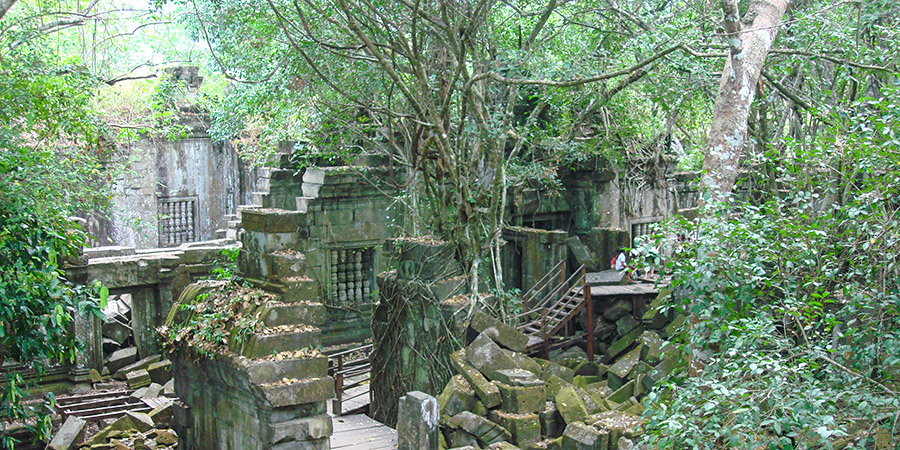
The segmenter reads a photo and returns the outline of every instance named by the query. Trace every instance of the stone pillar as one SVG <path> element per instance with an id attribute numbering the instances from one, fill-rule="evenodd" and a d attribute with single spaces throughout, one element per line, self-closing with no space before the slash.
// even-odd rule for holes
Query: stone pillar
<path id="1" fill-rule="evenodd" d="M 397 425 L 399 450 L 437 450 L 439 441 L 438 434 L 438 424 L 440 415 L 439 406 L 436 398 L 419 391 L 413 391 L 399 398 L 398 421 Z"/>
<path id="2" fill-rule="evenodd" d="M 101 328 L 100 318 L 92 314 L 86 312 L 84 313 L 77 313 L 73 321 L 73 330 L 78 341 L 84 345 L 83 350 L 76 352 L 73 366 L 70 373 L 72 380 L 78 383 L 90 380 L 89 375 L 90 369 L 102 370 L 103 360 Z"/>

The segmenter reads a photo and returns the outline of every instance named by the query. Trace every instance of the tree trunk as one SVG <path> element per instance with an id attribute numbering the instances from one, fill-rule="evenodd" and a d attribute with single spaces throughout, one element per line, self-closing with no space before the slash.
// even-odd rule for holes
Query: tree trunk
<path id="1" fill-rule="evenodd" d="M 16 2 L 18 0 L 0 0 L 0 18 L 1 20 Z"/>
<path id="2" fill-rule="evenodd" d="M 755 96 L 758 81 L 766 58 L 780 26 L 781 21 L 790 0 L 752 0 L 743 20 L 739 20 L 737 0 L 722 0 L 722 7 L 725 14 L 724 24 L 726 31 L 730 53 L 725 65 L 707 139 L 703 168 L 705 172 L 704 185 L 710 191 L 731 192 L 738 175 L 739 164 L 747 138 L 750 107 Z"/>

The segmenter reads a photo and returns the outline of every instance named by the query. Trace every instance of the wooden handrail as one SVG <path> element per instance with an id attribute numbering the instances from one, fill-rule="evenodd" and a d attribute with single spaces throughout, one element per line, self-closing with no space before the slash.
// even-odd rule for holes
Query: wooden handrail
<path id="1" fill-rule="evenodd" d="M 549 303 L 552 303 L 557 295 L 561 294 L 563 290 L 567 290 L 571 289 L 572 284 L 579 276 L 583 277 L 582 272 L 583 274 L 586 266 L 583 265 L 577 269 L 575 273 L 554 289 L 548 294 L 535 306 L 528 312 L 536 312 L 537 310 L 546 309 Z M 527 313 L 521 313 L 517 315 L 517 319 L 521 320 Z"/>
<path id="2" fill-rule="evenodd" d="M 567 279 L 561 276 L 562 282 L 542 298 L 538 305 L 527 311 L 516 315 L 520 321 L 525 323 L 519 327 L 528 326 L 537 326 L 539 331 L 544 353 L 549 352 L 549 338 L 558 333 L 560 329 L 567 325 L 577 313 L 585 309 L 588 315 L 586 336 L 594 336 L 593 303 L 591 297 L 590 287 L 587 283 L 587 269 L 583 264 Z M 565 310 L 561 308 L 554 309 L 554 305 L 558 305 L 563 302 L 568 302 L 580 295 L 582 296 L 581 301 L 571 309 Z M 589 360 L 593 361 L 594 355 L 593 339 L 587 338 L 587 351 Z M 552 271 L 544 279 L 549 279 Z M 553 322 L 552 329 L 547 328 Z M 557 264 L 554 271 L 561 265 Z M 540 317 L 533 317 L 539 313 Z"/>
<path id="3" fill-rule="evenodd" d="M 342 409 L 343 401 L 357 397 L 344 398 L 344 392 L 348 389 L 361 385 L 369 379 L 361 380 L 345 385 L 344 382 L 345 377 L 352 377 L 365 374 L 371 372 L 371 363 L 368 358 L 373 347 L 373 343 L 345 350 L 328 355 L 329 375 L 335 378 L 335 398 L 332 405 L 333 413 L 338 416 L 342 415 Z M 367 356 L 362 359 L 351 361 L 345 365 L 344 357 L 357 352 L 364 352 Z"/>

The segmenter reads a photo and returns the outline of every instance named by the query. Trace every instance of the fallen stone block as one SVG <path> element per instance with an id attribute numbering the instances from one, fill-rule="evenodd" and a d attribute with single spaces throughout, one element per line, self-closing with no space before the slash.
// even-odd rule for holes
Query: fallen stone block
<path id="1" fill-rule="evenodd" d="M 174 379 L 171 379 L 163 385 L 163 396 L 173 398 L 177 396 L 175 390 Z"/>
<path id="2" fill-rule="evenodd" d="M 610 434 L 610 442 L 618 442 L 619 438 L 624 436 L 629 439 L 633 439 L 641 434 L 644 421 L 639 416 L 619 411 L 608 411 L 590 417 L 587 422 L 591 424 L 596 428 L 601 428 L 609 430 Z"/>
<path id="3" fill-rule="evenodd" d="M 126 381 L 129 389 L 136 389 L 147 386 L 151 385 L 151 379 L 149 373 L 144 369 L 128 372 L 126 375 Z"/>
<path id="4" fill-rule="evenodd" d="M 642 347 L 642 351 L 640 357 L 641 360 L 651 365 L 659 364 L 666 351 L 670 350 L 670 345 L 660 337 L 657 333 L 650 331 L 645 331 L 641 336 L 640 342 Z"/>
<path id="5" fill-rule="evenodd" d="M 488 378 L 495 380 L 497 370 L 519 368 L 515 361 L 511 358 L 492 340 L 484 334 L 480 334 L 466 349 L 466 360 L 473 366 L 484 374 Z"/>
<path id="6" fill-rule="evenodd" d="M 509 431 L 497 424 L 483 417 L 474 414 L 470 412 L 463 412 L 450 418 L 451 426 L 462 429 L 476 437 L 480 441 L 487 444 L 491 444 L 504 441 L 509 441 L 511 438 Z"/>
<path id="7" fill-rule="evenodd" d="M 541 435 L 551 438 L 555 438 L 561 436 L 565 425 L 562 418 L 559 413 L 555 403 L 549 400 L 538 413 L 539 419 L 541 426 Z"/>
<path id="8" fill-rule="evenodd" d="M 174 411 L 174 400 L 169 400 L 163 402 L 148 413 L 148 415 L 152 420 L 156 427 L 173 427 Z"/>
<path id="9" fill-rule="evenodd" d="M 172 446 L 178 443 L 178 436 L 173 430 L 169 429 L 159 430 L 155 432 L 155 436 L 153 438 L 155 442 L 158 446 Z"/>
<path id="10" fill-rule="evenodd" d="M 132 424 L 132 429 L 136 430 L 143 433 L 147 432 L 155 426 L 154 422 L 150 416 L 146 413 L 141 412 L 127 411 L 125 417 L 129 418 Z"/>
<path id="11" fill-rule="evenodd" d="M 125 381 L 127 372 L 143 369 L 147 369 L 149 365 L 158 361 L 161 360 L 161 355 L 156 354 L 148 356 L 119 369 L 115 371 L 110 370 L 113 375 L 113 379 Z"/>
<path id="12" fill-rule="evenodd" d="M 303 276 L 301 277 L 294 277 L 280 280 L 285 284 L 283 301 L 288 303 L 293 302 L 316 302 L 319 296 L 319 284 L 310 278 Z"/>
<path id="13" fill-rule="evenodd" d="M 449 443 L 450 447 L 459 449 L 466 448 L 480 448 L 475 437 L 469 433 L 461 429 L 454 429 L 449 434 Z"/>
<path id="14" fill-rule="evenodd" d="M 545 401 L 545 392 L 543 384 L 532 386 L 509 386 L 507 384 L 496 382 L 501 394 L 501 409 L 505 412 L 515 414 L 520 414 L 533 413 L 538 411 Z"/>
<path id="15" fill-rule="evenodd" d="M 464 411 L 471 411 L 475 404 L 475 393 L 462 375 L 456 375 L 451 378 L 438 398 L 438 400 L 442 414 L 451 417 Z"/>
<path id="16" fill-rule="evenodd" d="M 535 376 L 540 377 L 542 370 L 542 366 L 533 359 L 522 353 L 511 351 L 512 350 L 501 349 L 516 365 L 516 367 L 533 373 Z"/>
<path id="17" fill-rule="evenodd" d="M 593 427 L 580 423 L 569 423 L 562 436 L 562 450 L 606 450 L 609 448 L 610 436 L 608 431 L 604 430 L 599 430 Z"/>
<path id="18" fill-rule="evenodd" d="M 591 393 L 579 387 L 575 387 L 575 389 L 582 401 L 588 414 L 588 415 L 593 414 L 610 409 L 604 398 L 597 396 L 595 396 Z"/>
<path id="19" fill-rule="evenodd" d="M 671 322 L 660 332 L 661 337 L 668 339 L 675 335 L 679 332 L 686 321 L 687 317 L 683 313 L 675 316 Z"/>
<path id="20" fill-rule="evenodd" d="M 562 388 L 556 395 L 555 399 L 557 408 L 559 412 L 566 424 L 571 424 L 582 421 L 589 416 L 583 401 L 576 390 L 574 386 L 569 385 Z"/>
<path id="21" fill-rule="evenodd" d="M 619 336 L 624 336 L 630 332 L 635 328 L 641 324 L 641 323 L 632 316 L 628 314 L 616 320 L 616 331 Z"/>
<path id="22" fill-rule="evenodd" d="M 463 376 L 486 408 L 492 408 L 500 405 L 501 401 L 499 389 L 494 384 L 489 381 L 474 367 L 465 360 L 465 349 L 452 353 L 450 359 L 452 364 L 457 372 Z"/>
<path id="23" fill-rule="evenodd" d="M 495 372 L 498 379 L 494 380 L 511 386 L 539 386 L 544 384 L 544 382 L 532 373 L 523 369 L 506 369 Z"/>
<path id="24" fill-rule="evenodd" d="M 488 446 L 486 450 L 520 450 L 520 448 L 514 445 L 507 442 L 499 442 Z"/>
<path id="25" fill-rule="evenodd" d="M 51 450 L 69 450 L 73 449 L 84 440 L 84 432 L 86 421 L 76 416 L 69 416 L 54 436 L 47 448 Z"/>
<path id="26" fill-rule="evenodd" d="M 578 236 L 572 236 L 566 240 L 566 243 L 577 263 L 586 267 L 589 272 L 596 268 L 596 264 L 587 247 L 583 244 Z"/>
<path id="27" fill-rule="evenodd" d="M 111 354 L 105 365 L 109 369 L 111 373 L 116 373 L 118 370 L 135 362 L 137 355 L 137 349 L 134 347 L 130 347 L 122 349 L 116 351 Z"/>
<path id="28" fill-rule="evenodd" d="M 542 367 L 541 377 L 545 382 L 552 376 L 556 376 L 570 383 L 572 382 L 575 375 L 573 370 L 569 368 L 551 361 L 549 361 Z"/>
<path id="29" fill-rule="evenodd" d="M 493 340 L 499 345 L 515 352 L 523 352 L 527 349 L 528 338 L 525 334 L 493 317 L 483 312 L 477 311 L 473 315 L 469 325 L 469 333 L 472 340 L 479 334 L 484 334 Z"/>
<path id="30" fill-rule="evenodd" d="M 538 414 L 533 413 L 521 414 L 512 414 L 502 411 L 492 411 L 491 420 L 505 428 L 510 432 L 512 441 L 516 445 L 522 445 L 535 443 L 541 440 L 541 424 Z"/>
<path id="31" fill-rule="evenodd" d="M 146 391 L 144 393 L 140 398 L 157 398 L 161 396 L 163 390 L 163 386 L 157 383 L 152 383 L 146 387 Z"/>
<path id="32" fill-rule="evenodd" d="M 150 375 L 152 381 L 161 385 L 165 383 L 172 378 L 172 363 L 168 360 L 164 360 L 152 363 L 146 369 Z"/>
<path id="33" fill-rule="evenodd" d="M 555 401 L 556 396 L 559 391 L 564 387 L 568 386 L 572 386 L 572 384 L 554 375 L 547 380 L 545 387 L 545 399 L 548 401 Z"/>
<path id="34" fill-rule="evenodd" d="M 102 336 L 113 341 L 120 346 L 124 344 L 127 339 L 132 336 L 132 329 L 128 324 L 124 323 L 117 318 L 113 317 L 114 318 L 107 318 L 107 321 L 102 324 Z"/>
<path id="35" fill-rule="evenodd" d="M 622 379 L 626 379 L 640 360 L 640 356 L 643 349 L 642 345 L 638 345 L 638 346 L 618 359 L 615 363 L 609 366 L 609 370 L 608 375 L 614 375 Z"/>
<path id="36" fill-rule="evenodd" d="M 636 342 L 644 331 L 643 326 L 641 325 L 635 328 L 627 334 L 610 345 L 607 351 L 610 358 L 614 359 L 627 350 Z"/>
<path id="37" fill-rule="evenodd" d="M 608 400 L 616 403 L 620 404 L 627 401 L 633 395 L 634 391 L 634 380 L 630 380 L 608 396 Z"/>
<path id="38" fill-rule="evenodd" d="M 612 322 L 616 321 L 622 317 L 631 314 L 633 306 L 630 301 L 620 299 L 615 301 L 603 311 L 603 317 L 607 320 Z"/>

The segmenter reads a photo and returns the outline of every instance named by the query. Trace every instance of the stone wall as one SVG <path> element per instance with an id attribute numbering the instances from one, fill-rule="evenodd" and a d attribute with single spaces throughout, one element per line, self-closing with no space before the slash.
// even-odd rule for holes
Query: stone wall
<path id="1" fill-rule="evenodd" d="M 131 325 L 139 359 L 160 352 L 155 329 L 163 323 L 167 312 L 187 285 L 208 275 L 221 257 L 220 251 L 233 245 L 232 241 L 222 240 L 193 243 L 176 248 L 143 250 L 139 251 L 133 248 L 113 247 L 86 249 L 79 261 L 71 261 L 65 268 L 67 278 L 76 283 L 89 284 L 97 280 L 109 289 L 111 296 L 127 294 L 131 295 L 132 311 Z M 69 370 L 69 381 L 80 383 L 88 381 L 88 373 L 91 368 L 101 372 L 104 363 L 101 336 L 102 320 L 95 316 L 85 315 L 75 319 L 74 331 L 79 339 L 86 347 L 76 355 L 76 360 Z"/>
<path id="2" fill-rule="evenodd" d="M 199 125 L 189 137 L 174 141 L 161 139 L 143 138 L 122 148 L 123 158 L 130 160 L 128 171 L 114 182 L 112 203 L 108 217 L 98 214 L 89 217 L 87 229 L 98 246 L 115 245 L 146 249 L 160 247 L 173 247 L 185 242 L 203 241 L 216 238 L 216 230 L 225 230 L 229 219 L 235 214 L 240 197 L 238 156 L 232 145 L 215 143 L 204 133 L 205 125 Z"/>
<path id="3" fill-rule="evenodd" d="M 374 302 L 377 298 L 376 274 L 386 269 L 382 249 L 385 239 L 401 234 L 402 218 L 399 206 L 393 200 L 401 174 L 384 167 L 344 166 L 306 169 L 301 176 L 286 163 L 282 169 L 272 172 L 268 194 L 263 197 L 263 211 L 283 211 L 284 218 L 290 216 L 290 226 L 281 226 L 276 233 L 274 228 L 265 229 L 268 225 L 255 222 L 256 213 L 251 210 L 244 211 L 242 260 L 249 271 L 246 276 L 261 278 L 269 276 L 269 269 L 260 255 L 277 248 L 291 248 L 303 253 L 306 259 L 306 277 L 316 284 L 328 312 L 328 319 L 323 328 L 323 345 L 331 345 L 361 341 L 370 336 L 370 320 Z"/>

